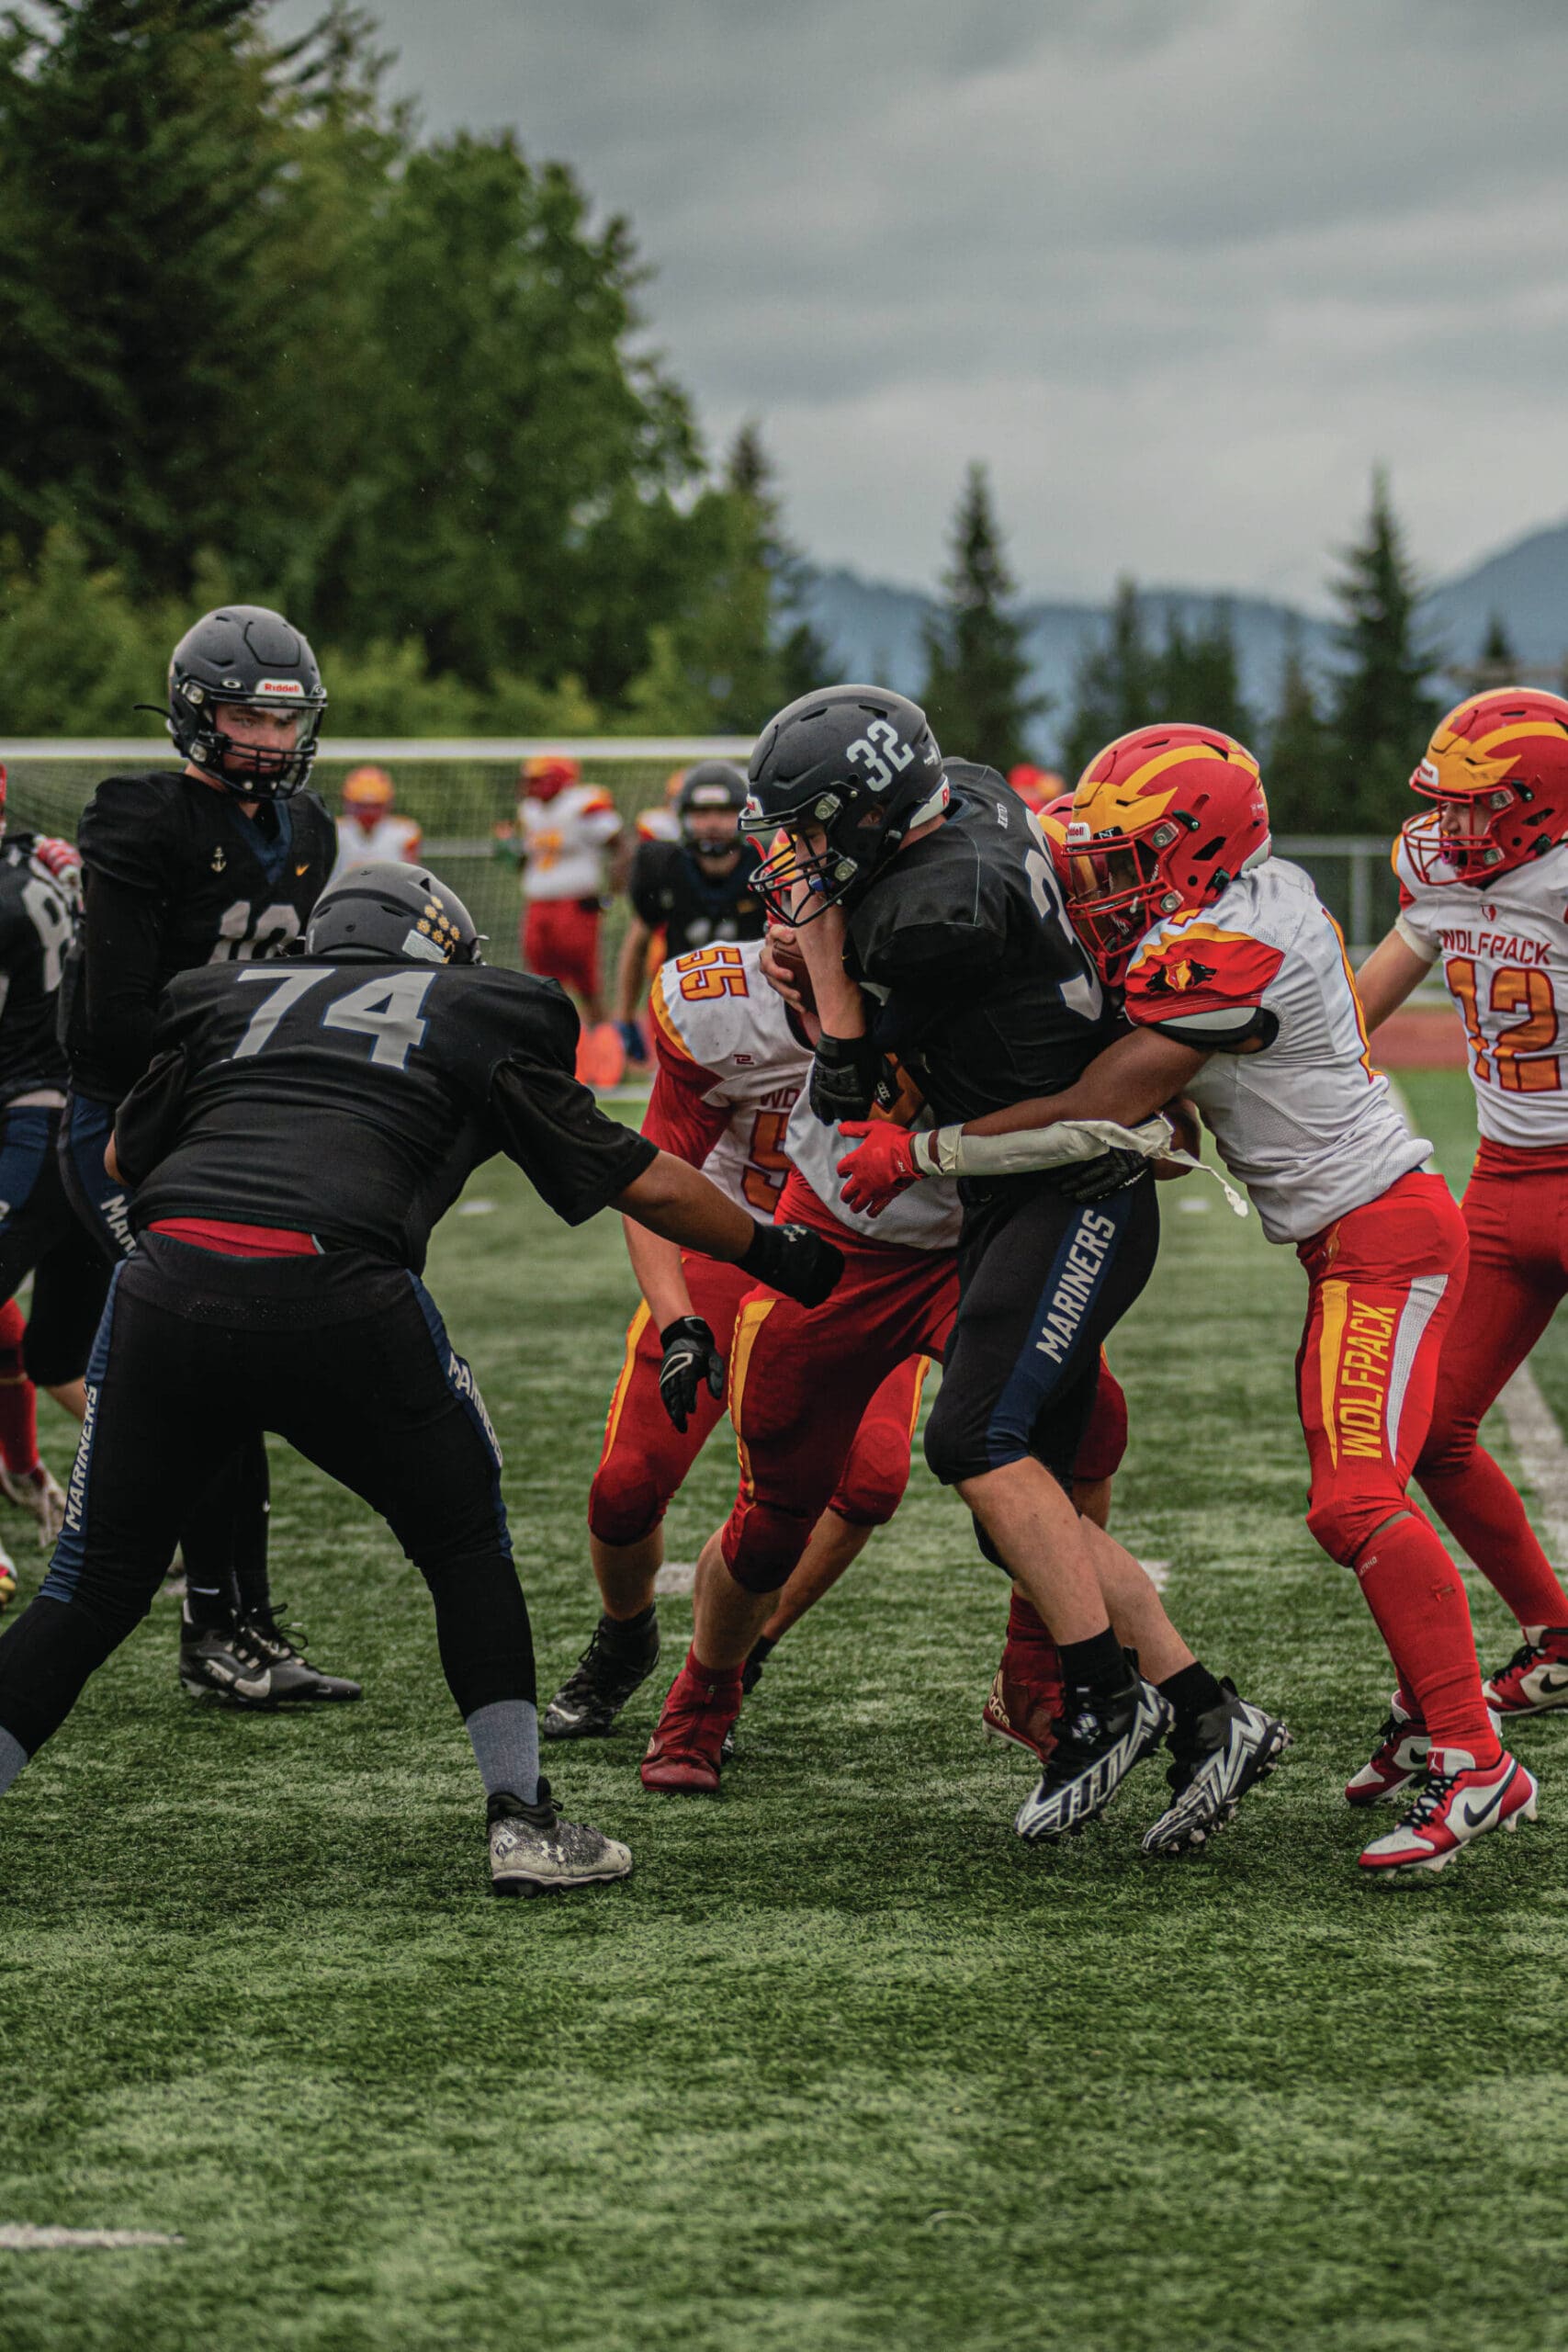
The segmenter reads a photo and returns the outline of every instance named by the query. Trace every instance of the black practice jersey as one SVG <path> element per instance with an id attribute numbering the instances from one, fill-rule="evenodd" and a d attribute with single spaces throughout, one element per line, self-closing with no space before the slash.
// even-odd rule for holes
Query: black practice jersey
<path id="1" fill-rule="evenodd" d="M 638 847 L 627 888 L 635 912 L 646 924 L 665 933 L 665 957 L 672 958 L 715 942 L 744 941 L 761 937 L 765 925 L 765 910 L 752 885 L 763 854 L 754 842 L 743 842 L 739 861 L 731 873 L 716 880 L 705 876 L 699 863 L 681 842 L 647 842 Z"/>
<path id="2" fill-rule="evenodd" d="M 964 1121 L 1072 1084 L 1121 1025 L 1066 917 L 1046 841 L 1035 818 L 993 772 L 969 763 L 946 763 L 953 793 L 949 814 L 938 831 L 896 854 L 849 918 L 849 967 L 888 997 L 886 1033 L 940 1121 Z"/>
<path id="3" fill-rule="evenodd" d="M 200 966 L 275 957 L 299 937 L 337 858 L 336 826 L 320 799 L 309 793 L 260 806 L 251 818 L 233 796 L 167 769 L 105 779 L 82 814 L 77 838 L 84 863 L 84 912 L 79 944 L 66 985 L 65 1039 L 76 1087 L 101 1100 L 117 1101 L 145 1067 L 159 997 L 174 975 Z"/>
<path id="4" fill-rule="evenodd" d="M 8 837 L 0 852 L 0 1106 L 22 1095 L 46 1090 L 64 1090 L 68 1069 L 57 1029 L 57 1000 L 64 961 L 73 937 L 74 917 L 71 900 L 47 869 L 31 864 L 32 834 Z"/>
<path id="5" fill-rule="evenodd" d="M 152 1066 L 120 1111 L 116 1131 L 123 1174 L 136 1188 L 131 1221 L 138 1231 L 161 1219 L 197 1217 L 313 1233 L 323 1247 L 355 1249 L 420 1271 L 432 1227 L 457 1197 L 473 1167 L 499 1151 L 514 1159 L 556 1213 L 574 1224 L 596 1213 L 650 1165 L 655 1147 L 604 1115 L 573 1074 L 579 1022 L 558 984 L 487 967 L 288 961 L 260 966 L 229 965 L 186 973 L 171 983 L 156 1029 Z"/>

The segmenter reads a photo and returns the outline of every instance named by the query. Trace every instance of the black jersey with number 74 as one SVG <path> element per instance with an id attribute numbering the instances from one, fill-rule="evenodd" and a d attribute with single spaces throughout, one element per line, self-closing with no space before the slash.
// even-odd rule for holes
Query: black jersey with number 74
<path id="1" fill-rule="evenodd" d="M 573 1075 L 578 1018 L 557 983 L 485 967 L 284 961 L 215 967 L 179 975 L 165 992 L 147 1074 L 121 1106 L 115 1131 L 123 1175 L 136 1187 L 131 1217 L 137 1230 L 171 1217 L 244 1223 L 312 1233 L 323 1248 L 355 1249 L 420 1271 L 432 1226 L 456 1199 L 472 1169 L 499 1151 L 514 1159 L 555 1212 L 573 1225 L 594 1214 L 639 1176 L 654 1158 L 654 1147 L 606 1116 Z"/>

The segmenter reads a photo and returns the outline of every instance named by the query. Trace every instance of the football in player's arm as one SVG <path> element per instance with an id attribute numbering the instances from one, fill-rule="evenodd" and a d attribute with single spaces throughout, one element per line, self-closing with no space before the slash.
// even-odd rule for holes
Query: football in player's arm
<path id="1" fill-rule="evenodd" d="M 1479 1440 L 1480 1424 L 1507 1381 L 1529 1354 L 1568 1289 L 1568 1261 L 1560 1207 L 1568 1176 L 1568 1090 L 1564 1090 L 1560 1023 L 1568 1000 L 1568 700 L 1539 690 L 1505 687 L 1471 697 L 1442 719 L 1411 780 L 1427 807 L 1403 828 L 1393 848 L 1401 912 L 1357 977 L 1370 1031 L 1374 1031 L 1437 967 L 1464 1030 L 1481 1142 L 1462 1204 L 1471 1253 L 1461 1306 L 1443 1348 L 1430 1429 L 1414 1473 L 1442 1519 L 1517 1620 L 1519 1645 L 1485 1685 L 1490 1704 L 1503 1715 L 1548 1712 L 1568 1705 L 1568 1592 L 1536 1535 L 1516 1489 Z"/>
<path id="2" fill-rule="evenodd" d="M 0 1644 L 0 1786 L 6 1786 L 64 1718 L 85 1681 L 144 1615 L 166 1565 L 187 1495 L 216 1444 L 273 1430 L 381 1511 L 431 1587 L 444 1668 L 487 1786 L 493 1883 L 505 1894 L 624 1875 L 630 1859 L 614 1841 L 558 1819 L 538 1779 L 532 1645 L 501 1498 L 499 1452 L 478 1391 L 419 1278 L 429 1233 L 478 1163 L 502 1150 L 569 1224 L 613 1204 L 673 1241 L 703 1250 L 808 1301 L 828 1295 L 841 1261 L 816 1235 L 759 1223 L 694 1170 L 604 1116 L 572 1075 L 578 1023 L 558 988 L 477 966 L 475 929 L 460 901 L 421 867 L 355 868 L 324 894 L 310 922 L 305 960 L 273 971 L 229 966 L 180 975 L 170 987 L 149 1072 L 120 1108 L 112 1150 L 134 1193 L 139 1250 L 119 1268 L 88 1386 L 95 1437 L 42 1595 Z"/>

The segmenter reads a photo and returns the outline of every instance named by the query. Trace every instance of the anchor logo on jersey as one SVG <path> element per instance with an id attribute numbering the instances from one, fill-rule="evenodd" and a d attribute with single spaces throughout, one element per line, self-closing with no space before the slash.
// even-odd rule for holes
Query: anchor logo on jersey
<path id="1" fill-rule="evenodd" d="M 221 874 L 225 869 L 228 862 L 226 853 L 222 847 L 219 846 L 213 850 L 211 861 L 211 871 L 216 874 Z"/>

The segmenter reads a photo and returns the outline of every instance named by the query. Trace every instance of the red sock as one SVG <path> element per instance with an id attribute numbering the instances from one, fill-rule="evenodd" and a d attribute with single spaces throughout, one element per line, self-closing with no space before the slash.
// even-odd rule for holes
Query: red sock
<path id="1" fill-rule="evenodd" d="M 1438 1472 L 1420 1480 L 1432 1506 L 1523 1626 L 1568 1625 L 1568 1593 L 1537 1539 L 1518 1493 L 1493 1458 L 1478 1445 L 1461 1474 L 1448 1477 Z"/>
<path id="2" fill-rule="evenodd" d="M 1484 1701 L 1465 1592 L 1459 1575 L 1434 1530 L 1423 1518 L 1413 1515 L 1398 1520 L 1374 1536 L 1355 1566 L 1361 1589 L 1397 1668 L 1402 1690 L 1414 1700 L 1435 1747 L 1465 1748 L 1483 1765 L 1495 1761 L 1498 1748 Z"/>
<path id="3" fill-rule="evenodd" d="M 0 1453 L 8 1473 L 23 1476 L 38 1467 L 36 1391 L 24 1368 L 22 1351 L 26 1325 L 15 1298 L 0 1306 Z"/>
<path id="4" fill-rule="evenodd" d="M 710 1692 L 712 1699 L 722 1702 L 733 1698 L 738 1705 L 742 1694 L 743 1664 L 730 1668 L 716 1668 L 708 1666 L 699 1659 L 694 1643 L 685 1658 L 683 1672 L 694 1681 L 711 1686 Z"/>

